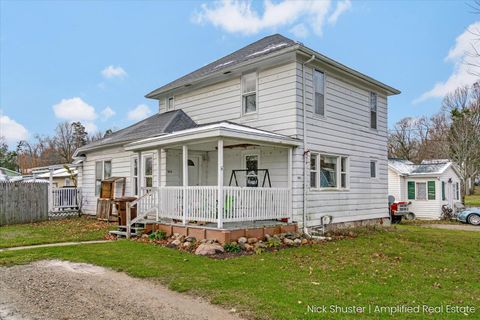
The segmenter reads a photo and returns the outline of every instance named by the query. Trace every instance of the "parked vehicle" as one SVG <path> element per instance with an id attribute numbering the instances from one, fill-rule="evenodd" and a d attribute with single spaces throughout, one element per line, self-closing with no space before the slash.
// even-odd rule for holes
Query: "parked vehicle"
<path id="1" fill-rule="evenodd" d="M 472 208 L 466 208 L 461 211 L 457 213 L 457 220 L 462 222 L 467 223 L 474 225 L 480 225 L 480 207 L 476 207 Z"/>
<path id="2" fill-rule="evenodd" d="M 404 218 L 407 220 L 411 220 L 415 219 L 415 214 L 409 210 L 409 206 L 412 202 L 404 202 L 406 201 L 399 202 L 395 202 L 395 198 L 393 196 L 389 196 L 389 208 L 391 221 L 393 224 L 401 222 L 402 218 Z"/>

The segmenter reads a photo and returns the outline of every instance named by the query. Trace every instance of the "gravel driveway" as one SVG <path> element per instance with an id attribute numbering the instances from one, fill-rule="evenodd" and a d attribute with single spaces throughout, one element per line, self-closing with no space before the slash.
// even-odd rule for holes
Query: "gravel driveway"
<path id="1" fill-rule="evenodd" d="M 239 317 L 225 310 L 199 299 L 173 292 L 162 286 L 147 280 L 133 278 L 125 274 L 87 264 L 54 260 L 37 262 L 28 265 L 5 268 L 0 267 L 0 319 L 5 320 L 38 319 L 87 320 L 92 319 L 199 319 L 216 319 L 221 320 L 240 319 Z"/>

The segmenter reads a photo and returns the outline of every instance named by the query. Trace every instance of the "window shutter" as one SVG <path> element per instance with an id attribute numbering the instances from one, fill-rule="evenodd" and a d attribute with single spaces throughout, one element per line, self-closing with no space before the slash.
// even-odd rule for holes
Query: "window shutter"
<path id="1" fill-rule="evenodd" d="M 445 201 L 446 199 L 446 186 L 444 181 L 442 181 L 442 201 Z"/>
<path id="2" fill-rule="evenodd" d="M 411 181 L 408 181 L 407 185 L 408 191 L 408 199 L 411 200 L 415 200 L 415 182 Z"/>
<path id="3" fill-rule="evenodd" d="M 428 200 L 435 200 L 435 181 L 428 181 Z"/>

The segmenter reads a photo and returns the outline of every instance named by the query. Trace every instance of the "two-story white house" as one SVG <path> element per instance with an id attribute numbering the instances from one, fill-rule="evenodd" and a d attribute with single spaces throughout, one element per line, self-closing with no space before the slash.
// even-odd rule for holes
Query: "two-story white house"
<path id="1" fill-rule="evenodd" d="M 264 38 L 161 87 L 145 96 L 158 101 L 159 109 L 157 114 L 77 150 L 74 157 L 84 165 L 79 170 L 79 185 L 83 189 L 84 213 L 95 214 L 101 180 L 113 176 L 126 177 L 127 194 L 141 196 L 151 189 L 142 210 L 155 207 L 148 216 L 158 222 L 189 225 L 196 221 L 208 222 L 210 226 L 221 229 L 231 226 L 281 220 L 295 223 L 305 228 L 314 228 L 330 220 L 336 224 L 362 221 L 381 223 L 388 218 L 387 147 L 387 98 L 399 91 L 279 34 Z"/>

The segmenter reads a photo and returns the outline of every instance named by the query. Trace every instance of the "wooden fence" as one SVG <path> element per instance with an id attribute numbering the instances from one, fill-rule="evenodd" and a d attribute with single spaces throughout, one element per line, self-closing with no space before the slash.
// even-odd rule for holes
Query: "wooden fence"
<path id="1" fill-rule="evenodd" d="M 10 182 L 0 182 L 0 226 L 4 225 L 35 222 L 48 220 L 48 184 L 42 183 Z"/>

